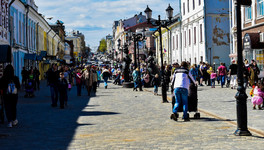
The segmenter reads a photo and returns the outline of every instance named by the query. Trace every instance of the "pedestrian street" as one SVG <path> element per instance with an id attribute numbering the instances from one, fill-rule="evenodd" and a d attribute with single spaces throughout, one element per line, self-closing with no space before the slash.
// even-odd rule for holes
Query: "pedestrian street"
<path id="1" fill-rule="evenodd" d="M 122 88 L 122 86 L 114 85 L 110 81 L 106 90 L 101 83 L 96 94 L 88 97 L 84 87 L 82 90 L 82 96 L 77 97 L 76 85 L 69 93 L 68 107 L 61 109 L 59 107 L 53 108 L 50 105 L 51 102 L 49 89 L 43 81 L 41 85 L 41 91 L 37 91 L 35 98 L 24 98 L 22 93 L 20 93 L 18 105 L 18 118 L 19 122 L 18 126 L 11 128 L 7 128 L 5 124 L 0 124 L 0 142 L 1 150 L 14 150 L 19 149 L 32 150 L 36 149 L 45 150 L 62 150 L 66 149 L 73 150 L 86 150 L 132 149 L 136 150 L 141 149 L 151 150 L 156 149 L 169 149 L 173 150 L 180 149 L 263 149 L 263 137 L 253 132 L 253 136 L 244 137 L 232 135 L 237 128 L 226 120 L 216 118 L 201 112 L 201 119 L 192 119 L 193 112 L 190 113 L 191 122 L 183 122 L 181 112 L 179 122 L 172 121 L 169 117 L 171 113 L 171 103 L 161 103 L 161 88 L 159 87 L 159 96 L 154 95 L 151 88 L 143 88 L 145 91 L 134 91 L 130 88 Z M 228 110 L 235 116 L 235 107 L 233 100 L 235 90 L 217 88 L 213 89 L 209 87 L 198 87 L 198 107 L 209 112 L 213 110 L 224 110 L 228 114 Z M 231 108 L 222 106 L 220 102 L 229 104 Z M 235 118 L 223 114 L 223 118 L 229 118 L 235 120 Z M 256 109 L 254 113 L 261 113 Z M 213 114 L 222 115 L 212 111 Z M 251 108 L 248 107 L 250 116 Z M 249 116 L 249 125 L 251 125 L 250 120 Z"/>

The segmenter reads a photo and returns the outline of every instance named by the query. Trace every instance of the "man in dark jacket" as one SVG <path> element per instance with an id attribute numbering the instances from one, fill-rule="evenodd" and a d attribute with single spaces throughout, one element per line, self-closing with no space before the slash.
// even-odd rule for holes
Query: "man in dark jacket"
<path id="1" fill-rule="evenodd" d="M 51 106 L 53 107 L 57 107 L 58 95 L 58 85 L 59 77 L 59 73 L 57 69 L 57 65 L 56 64 L 52 64 L 52 67 L 48 70 L 47 75 L 48 85 L 50 86 L 51 98 L 52 102 Z"/>

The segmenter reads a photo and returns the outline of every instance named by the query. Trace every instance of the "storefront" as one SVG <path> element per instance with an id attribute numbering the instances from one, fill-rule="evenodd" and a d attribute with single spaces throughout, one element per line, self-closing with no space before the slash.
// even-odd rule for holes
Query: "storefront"
<path id="1" fill-rule="evenodd" d="M 261 72 L 259 76 L 260 78 L 264 77 L 264 43 L 262 42 L 260 42 L 260 34 L 258 33 L 246 33 L 243 40 L 243 58 L 249 60 L 249 64 L 251 61 L 251 60 L 255 60 L 256 61 Z"/>

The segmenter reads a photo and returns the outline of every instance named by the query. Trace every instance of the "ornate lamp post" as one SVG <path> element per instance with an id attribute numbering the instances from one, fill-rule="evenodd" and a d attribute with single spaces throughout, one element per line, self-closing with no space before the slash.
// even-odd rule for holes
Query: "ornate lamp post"
<path id="1" fill-rule="evenodd" d="M 247 97 L 248 97 L 243 86 L 243 65 L 242 46 L 242 42 L 241 23 L 241 5 L 250 6 L 251 6 L 251 0 L 242 0 L 244 1 L 238 0 L 236 0 L 234 1 L 235 5 L 237 21 L 237 48 L 238 68 L 238 74 L 237 72 L 238 80 L 238 86 L 237 91 L 238 91 L 235 97 L 237 99 L 236 103 L 237 113 L 237 129 L 234 134 L 238 136 L 251 136 L 251 134 L 248 129 L 247 126 Z"/>
<path id="2" fill-rule="evenodd" d="M 173 8 L 169 5 L 167 9 L 166 8 L 166 13 L 169 20 L 162 20 L 160 19 L 160 15 L 158 15 L 158 19 L 159 20 L 151 21 L 152 15 L 152 11 L 147 5 L 147 7 L 144 12 L 145 12 L 148 22 L 152 24 L 153 25 L 158 27 L 157 31 L 159 32 L 160 48 L 161 66 L 161 70 L 162 88 L 162 97 L 163 103 L 167 103 L 168 102 L 167 100 L 166 85 L 166 81 L 164 75 L 163 59 L 162 44 L 162 35 L 161 28 L 165 28 L 168 29 L 167 27 L 171 22 L 171 20 L 173 16 Z"/>

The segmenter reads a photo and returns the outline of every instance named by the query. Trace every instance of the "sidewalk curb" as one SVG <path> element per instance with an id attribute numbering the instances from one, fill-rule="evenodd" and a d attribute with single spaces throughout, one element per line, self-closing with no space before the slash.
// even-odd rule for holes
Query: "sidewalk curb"
<path id="1" fill-rule="evenodd" d="M 216 119 L 223 120 L 230 124 L 235 125 L 233 126 L 237 126 L 237 122 L 235 121 L 231 121 L 230 119 L 224 118 L 212 113 L 202 109 L 197 108 L 199 109 L 197 110 L 207 115 L 215 118 Z M 252 127 L 248 127 L 248 130 L 255 133 L 256 134 L 260 136 L 264 137 L 264 131 L 257 129 L 256 129 Z M 144 89 L 144 91 L 153 93 L 153 91 L 150 91 L 146 89 Z M 172 101 L 171 97 L 167 96 L 167 99 L 170 101 Z M 159 96 L 161 96 L 160 94 Z"/>

